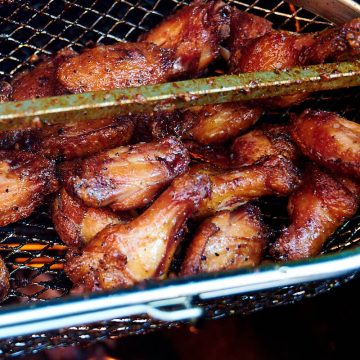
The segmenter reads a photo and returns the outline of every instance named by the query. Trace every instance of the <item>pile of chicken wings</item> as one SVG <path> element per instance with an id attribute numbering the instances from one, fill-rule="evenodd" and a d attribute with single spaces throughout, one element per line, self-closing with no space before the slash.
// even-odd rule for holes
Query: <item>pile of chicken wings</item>
<path id="1" fill-rule="evenodd" d="M 281 261 L 297 260 L 317 255 L 327 239 L 340 225 L 357 213 L 360 197 L 360 125 L 334 113 L 313 109 L 293 116 L 287 124 L 253 126 L 267 109 L 288 107 L 304 100 L 309 95 L 301 93 L 247 103 L 230 103 L 198 107 L 164 113 L 144 114 L 0 132 L 0 226 L 4 226 L 29 216 L 39 204 L 49 203 L 55 229 L 68 248 L 65 269 L 75 288 L 85 292 L 130 286 L 148 279 L 166 278 L 175 253 L 186 234 L 188 221 L 196 225 L 178 276 L 258 266 L 266 253 Z M 0 83 L 0 101 L 16 101 L 41 97 L 161 83 L 205 75 L 209 66 L 220 57 L 225 60 L 228 74 L 285 69 L 292 67 L 355 59 L 360 56 L 360 18 L 321 32 L 304 34 L 275 30 L 268 20 L 241 11 L 218 0 L 197 0 L 162 21 L 158 26 L 141 36 L 137 42 L 95 46 L 78 53 L 68 48 L 42 60 L 31 70 L 18 74 L 11 83 Z M 288 197 L 289 225 L 274 242 L 269 242 L 270 228 L 265 225 L 261 210 L 251 202 L 265 196 Z M 3 262 L 0 267 L 1 293 L 5 295 L 9 285 L 7 271 Z"/>

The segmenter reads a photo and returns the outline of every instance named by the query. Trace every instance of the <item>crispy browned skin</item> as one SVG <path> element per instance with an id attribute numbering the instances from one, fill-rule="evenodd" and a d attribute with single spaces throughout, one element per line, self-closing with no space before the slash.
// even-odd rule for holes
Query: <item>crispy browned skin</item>
<path id="1" fill-rule="evenodd" d="M 235 139 L 231 147 L 231 159 L 232 167 L 237 168 L 235 167 L 247 166 L 266 159 L 273 156 L 282 156 L 294 162 L 300 154 L 289 133 L 289 127 L 284 125 L 268 125 L 251 131 Z"/>
<path id="2" fill-rule="evenodd" d="M 226 104 L 209 105 L 191 108 L 183 112 L 183 122 L 188 129 L 183 136 L 185 138 L 192 139 L 202 144 L 208 145 L 211 144 L 218 144 L 233 138 L 243 132 L 255 123 L 259 118 L 262 112 L 261 108 L 250 108 L 240 103 L 228 103 Z"/>
<path id="3" fill-rule="evenodd" d="M 67 160 L 75 158 L 88 156 L 104 150 L 128 144 L 133 134 L 134 124 L 132 120 L 126 117 L 117 119 L 106 119 L 50 125 L 45 127 L 39 131 L 35 132 L 31 140 L 27 146 L 30 150 L 40 153 L 49 158 Z"/>
<path id="4" fill-rule="evenodd" d="M 320 32 L 316 37 L 314 44 L 304 50 L 302 57 L 302 61 L 307 64 L 317 64 L 332 61 L 340 61 L 351 60 L 360 57 L 360 18 L 356 18 L 340 26 Z"/>
<path id="5" fill-rule="evenodd" d="M 354 178 L 360 181 L 360 125 L 354 122 L 345 119 L 334 113 L 323 111 L 318 111 L 306 110 L 303 114 L 294 119 L 291 134 L 294 140 L 304 154 L 314 161 L 338 173 L 346 175 Z"/>
<path id="6" fill-rule="evenodd" d="M 52 162 L 40 156 L 20 151 L 0 151 L 0 227 L 27 217 L 33 212 L 36 207 L 42 203 L 46 195 L 56 190 L 57 184 L 55 177 L 55 167 Z"/>
<path id="7" fill-rule="evenodd" d="M 91 49 L 86 49 L 79 55 L 71 58 L 61 64 L 57 71 L 57 75 L 60 82 L 67 90 L 73 93 L 80 93 L 89 91 L 106 90 L 119 88 L 136 87 L 141 85 L 161 83 L 168 80 L 172 70 L 173 63 L 170 51 L 148 43 L 119 43 L 107 46 L 99 45 Z"/>
<path id="8" fill-rule="evenodd" d="M 5 264 L 2 258 L 0 256 L 0 300 L 2 300 L 7 294 L 10 287 L 9 280 L 9 274 Z"/>
<path id="9" fill-rule="evenodd" d="M 244 40 L 240 35 L 240 39 L 237 43 L 236 37 L 231 37 L 230 48 L 232 51 L 229 60 L 230 72 L 235 74 L 258 71 L 287 69 L 296 66 L 314 64 L 318 64 L 329 61 L 349 59 L 358 57 L 360 53 L 360 19 L 355 19 L 345 24 L 333 29 L 323 31 L 317 34 L 301 34 L 282 31 L 269 31 L 269 28 L 264 24 L 262 28 L 259 24 L 259 29 L 264 31 L 264 35 Z M 264 102 L 264 104 L 274 107 L 284 107 L 292 105 L 305 99 L 308 94 L 296 94 L 294 95 L 277 98 Z"/>
<path id="10" fill-rule="evenodd" d="M 282 31 L 271 31 L 260 37 L 259 37 L 247 42 L 243 49 L 241 49 L 241 56 L 236 58 L 231 56 L 229 60 L 231 73 L 239 74 L 239 73 L 259 71 L 270 70 L 276 70 L 290 68 L 299 65 L 300 60 L 299 59 L 300 55 L 304 49 L 314 43 L 314 35 L 310 34 L 301 34 Z"/>
<path id="11" fill-rule="evenodd" d="M 232 7 L 231 11 L 230 32 L 230 36 L 228 40 L 228 43 L 231 56 L 230 64 L 235 64 L 239 63 L 243 52 L 243 48 L 251 39 L 255 39 L 262 36 L 268 32 L 272 31 L 272 23 L 264 18 L 245 12 L 241 11 L 234 7 Z"/>
<path id="12" fill-rule="evenodd" d="M 127 144 L 132 136 L 134 125 L 129 119 L 101 119 L 99 120 L 50 125 L 40 129 L 23 129 L 4 132 L 0 132 L 0 149 L 14 149 L 18 148 L 40 153 L 50 158 L 65 159 L 70 159 L 87 156 L 114 147 Z M 54 56 L 39 63 L 33 70 L 20 74 L 13 82 L 13 87 L 12 100 L 22 100 L 47 96 L 60 95 L 67 91 L 60 84 L 57 79 L 56 72 L 59 66 L 77 54 L 69 49 L 64 49 Z"/>
<path id="13" fill-rule="evenodd" d="M 12 83 L 13 90 L 12 95 L 12 101 L 18 101 L 49 96 L 60 95 L 67 91 L 61 86 L 56 77 L 56 70 L 61 64 L 77 54 L 69 49 L 65 48 L 57 53 L 55 56 L 44 60 L 37 65 L 32 70 L 21 73 L 16 77 Z"/>
<path id="14" fill-rule="evenodd" d="M 303 50 L 314 42 L 314 36 L 311 34 L 300 34 L 281 31 L 271 31 L 266 33 L 262 36 L 248 41 L 237 51 L 234 56 L 230 56 L 229 63 L 231 73 L 236 74 L 248 72 L 285 69 L 300 65 L 300 56 Z M 307 94 L 296 94 L 287 96 L 279 97 L 261 102 L 268 106 L 273 107 L 286 107 L 302 101 L 307 97 Z"/>
<path id="15" fill-rule="evenodd" d="M 85 248 L 81 256 L 71 258 L 65 266 L 65 271 L 76 286 L 80 286 L 88 290 L 110 289 L 120 287 L 128 286 L 147 279 L 162 277 L 166 275 L 175 250 L 180 240 L 183 227 L 186 221 L 196 209 L 201 199 L 207 196 L 209 189 L 209 182 L 207 176 L 185 174 L 184 176 L 177 178 L 163 194 L 139 217 L 127 224 L 109 226 L 99 233 Z"/>
<path id="16" fill-rule="evenodd" d="M 130 217 L 120 216 L 106 209 L 98 209 L 85 206 L 82 202 L 68 194 L 64 188 L 62 188 L 55 198 L 52 205 L 52 218 L 55 228 L 63 242 L 73 251 L 76 251 L 80 249 L 90 241 L 93 237 L 107 226 L 110 225 L 128 222 Z"/>
<path id="17" fill-rule="evenodd" d="M 178 141 L 173 138 L 168 138 L 156 143 L 143 143 L 132 146 L 116 148 L 93 156 L 71 165 L 71 169 L 64 172 L 64 183 L 67 190 L 81 199 L 86 205 L 94 207 L 109 206 L 114 210 L 126 210 L 145 206 L 158 194 L 161 189 L 177 176 L 185 172 L 189 162 L 188 154 L 184 146 Z"/>
<path id="18" fill-rule="evenodd" d="M 276 156 L 270 158 L 263 162 L 231 171 L 221 173 L 217 169 L 215 175 L 212 170 L 201 171 L 209 174 L 212 187 L 210 196 L 202 201 L 196 214 L 197 217 L 204 217 L 223 210 L 232 210 L 245 203 L 260 197 L 272 195 L 283 196 L 289 195 L 296 187 L 299 183 L 299 177 L 298 170 L 290 160 Z"/>
<path id="19" fill-rule="evenodd" d="M 357 185 L 346 180 L 335 178 L 321 170 L 316 165 L 311 165 L 306 170 L 303 182 L 300 188 L 293 193 L 289 199 L 288 210 L 291 220 L 291 225 L 286 229 L 283 232 L 272 247 L 271 252 L 275 258 L 283 260 L 297 260 L 317 255 L 321 249 L 326 240 L 334 233 L 337 228 L 356 213 L 359 203 L 360 187 Z"/>
<path id="20" fill-rule="evenodd" d="M 230 9 L 223 1 L 208 1 L 198 0 L 192 2 L 189 6 L 185 6 L 164 20 L 156 27 L 140 37 L 140 41 L 145 41 L 157 44 L 158 46 L 172 50 L 175 57 L 174 75 L 177 77 L 182 76 L 192 77 L 201 74 L 208 66 L 212 61 L 216 59 L 219 53 L 219 45 L 229 34 L 229 27 L 230 23 L 229 16 Z"/>
<path id="21" fill-rule="evenodd" d="M 228 211 L 222 212 L 213 217 L 206 220 L 202 223 L 195 235 L 187 251 L 186 256 L 182 265 L 181 275 L 194 275 L 199 273 L 238 269 L 244 267 L 252 267 L 256 266 L 261 262 L 264 249 L 267 242 L 267 232 L 262 220 L 260 210 L 256 207 L 248 204 L 232 212 Z"/>

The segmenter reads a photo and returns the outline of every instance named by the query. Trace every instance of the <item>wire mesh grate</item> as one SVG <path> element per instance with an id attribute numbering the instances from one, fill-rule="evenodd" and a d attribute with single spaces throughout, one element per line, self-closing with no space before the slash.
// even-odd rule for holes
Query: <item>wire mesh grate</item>
<path id="1" fill-rule="evenodd" d="M 0 79 L 9 80 L 16 74 L 32 66 L 39 58 L 53 53 L 69 45 L 76 50 L 94 43 L 110 44 L 119 41 L 134 41 L 143 32 L 157 24 L 161 19 L 189 1 L 173 0 L 120 0 L 116 1 L 86 0 L 80 2 L 72 0 L 33 1 L 13 2 L 0 6 Z M 11 289 L 3 305 L 41 301 L 64 296 L 69 292 L 70 284 L 62 270 L 66 248 L 58 237 L 44 206 L 29 218 L 16 224 L 0 228 L 0 251 L 11 273 Z M 143 333 L 164 326 L 176 326 L 178 323 L 163 323 L 145 318 L 116 319 L 105 324 L 71 328 L 65 331 L 22 337 L 0 343 L 0 355 L 19 355 L 57 346 L 71 345 L 80 342 L 87 343 L 111 336 L 122 336 L 130 334 Z M 216 318 L 237 313 L 249 313 L 266 307 L 289 303 L 326 291 L 346 280 L 339 279 L 320 283 L 286 287 L 275 291 L 238 296 L 209 302 L 202 302 L 207 318 Z M 277 28 L 294 31 L 318 31 L 332 24 L 303 9 L 293 7 L 283 1 L 255 0 L 229 1 L 240 9 L 266 18 L 274 23 Z M 336 111 L 352 119 L 358 118 L 360 111 L 358 105 L 360 98 L 359 92 L 355 90 L 340 90 L 311 97 L 299 107 L 295 107 L 290 111 L 299 111 L 303 108 L 311 106 Z M 360 242 L 360 215 L 345 224 L 329 241 L 323 252 L 340 251 Z M 268 199 L 260 203 L 269 223 L 275 228 L 280 229 L 287 221 L 284 202 Z M 267 113 L 265 121 L 280 121 L 288 117 L 287 111 Z"/>

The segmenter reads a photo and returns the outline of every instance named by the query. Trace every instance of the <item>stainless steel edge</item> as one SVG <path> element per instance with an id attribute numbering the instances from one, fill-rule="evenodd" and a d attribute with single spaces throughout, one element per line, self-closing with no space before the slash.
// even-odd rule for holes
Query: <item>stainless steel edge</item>
<path id="1" fill-rule="evenodd" d="M 352 19 L 360 16 L 360 6 L 357 2 L 350 0 L 285 0 L 288 2 L 303 8 L 332 22 L 336 24 L 341 24 Z"/>
<path id="2" fill-rule="evenodd" d="M 214 278 L 192 279 L 169 281 L 150 289 L 126 290 L 111 293 L 95 294 L 79 297 L 69 297 L 64 299 L 8 308 L 4 308 L 0 314 L 0 339 L 58 329 L 72 326 L 88 324 L 128 316 L 146 314 L 153 318 L 165 321 L 178 321 L 197 317 L 201 315 L 202 309 L 189 307 L 191 297 L 197 296 L 202 300 L 231 295 L 257 291 L 340 276 L 360 269 L 360 248 L 333 255 L 327 255 L 317 258 L 285 265 L 271 265 L 263 266 L 254 271 L 243 270 Z M 176 304 L 186 308 L 169 312 L 161 309 L 165 306 L 172 306 Z"/>

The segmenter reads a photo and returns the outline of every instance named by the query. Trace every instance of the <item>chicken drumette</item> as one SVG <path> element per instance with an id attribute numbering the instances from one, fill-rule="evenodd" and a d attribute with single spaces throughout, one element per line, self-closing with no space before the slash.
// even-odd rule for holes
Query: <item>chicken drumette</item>
<path id="1" fill-rule="evenodd" d="M 236 170 L 226 172 L 222 172 L 218 170 L 209 169 L 209 167 L 202 168 L 196 167 L 191 171 L 194 173 L 204 173 L 209 175 L 211 183 L 211 192 L 209 197 L 201 201 L 198 211 L 195 215 L 200 218 L 208 216 L 222 210 L 232 210 L 243 204 L 261 197 L 273 195 L 280 196 L 288 196 L 299 184 L 299 174 L 298 170 L 290 160 L 278 156 L 274 156 L 262 162 L 240 168 Z"/>
<path id="2" fill-rule="evenodd" d="M 151 278 L 160 278 L 166 275 L 175 250 L 180 240 L 183 227 L 186 221 L 196 210 L 200 201 L 208 195 L 210 185 L 207 176 L 201 175 L 190 175 L 186 174 L 181 177 L 175 179 L 168 189 L 155 201 L 153 205 L 137 218 L 129 223 L 108 226 L 86 245 L 81 255 L 77 257 L 71 257 L 65 267 L 65 271 L 76 286 L 89 290 L 109 289 L 126 286 Z"/>

